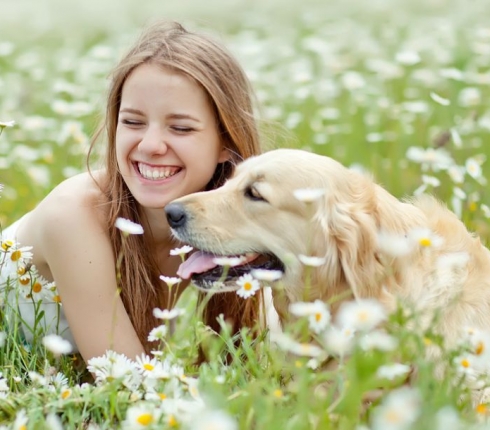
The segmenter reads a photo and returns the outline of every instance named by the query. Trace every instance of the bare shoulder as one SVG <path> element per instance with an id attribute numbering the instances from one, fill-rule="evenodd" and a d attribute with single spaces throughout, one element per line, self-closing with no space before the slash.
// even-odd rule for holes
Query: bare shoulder
<path id="1" fill-rule="evenodd" d="M 81 240 L 85 235 L 94 233 L 102 239 L 107 236 L 106 230 L 107 208 L 106 199 L 96 181 L 104 181 L 104 175 L 102 171 L 95 171 L 92 177 L 89 173 L 79 174 L 64 181 L 54 188 L 38 205 L 29 215 L 28 219 L 19 226 L 18 238 L 21 243 L 34 246 L 35 254 L 39 260 L 43 260 L 44 250 L 47 241 L 51 242 L 57 239 L 64 240 Z M 37 260 L 38 264 L 43 262 Z"/>

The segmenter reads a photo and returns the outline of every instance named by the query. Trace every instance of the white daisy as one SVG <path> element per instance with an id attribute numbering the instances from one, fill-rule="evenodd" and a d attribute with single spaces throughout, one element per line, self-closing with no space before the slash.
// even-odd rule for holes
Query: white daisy
<path id="1" fill-rule="evenodd" d="M 159 420 L 162 412 L 151 403 L 138 403 L 137 405 L 129 407 L 126 413 L 126 417 L 122 423 L 121 428 L 129 430 L 144 429 L 152 427 L 152 429 Z"/>
<path id="2" fill-rule="evenodd" d="M 203 413 L 197 414 L 189 427 L 195 430 L 238 430 L 238 425 L 234 418 L 227 413 L 223 411 L 217 410 L 210 410 L 206 409 Z"/>
<path id="3" fill-rule="evenodd" d="M 217 265 L 222 266 L 234 267 L 242 264 L 248 259 L 244 256 L 241 256 L 237 257 L 217 257 L 213 258 L 213 262 Z"/>
<path id="4" fill-rule="evenodd" d="M 260 280 L 268 282 L 273 282 L 278 280 L 283 276 L 283 272 L 279 270 L 256 269 L 254 269 L 252 270 L 251 271 L 251 275 L 256 279 L 260 281 Z"/>
<path id="5" fill-rule="evenodd" d="M 373 299 L 358 299 L 360 300 L 346 302 L 341 305 L 336 318 L 340 327 L 345 327 L 361 331 L 369 331 L 378 325 L 387 318 L 386 312 L 382 305 L 377 301 Z"/>
<path id="6" fill-rule="evenodd" d="M 398 345 L 398 339 L 395 337 L 384 332 L 377 330 L 372 330 L 374 331 L 365 334 L 360 338 L 359 343 L 361 348 L 366 351 L 377 350 L 387 352 L 392 351 L 396 349 Z"/>
<path id="7" fill-rule="evenodd" d="M 296 355 L 309 357 L 316 358 L 320 357 L 325 356 L 325 352 L 321 348 L 316 345 L 309 343 L 300 343 L 296 341 L 286 334 L 279 332 L 272 332 L 270 336 L 270 340 L 278 345 L 282 350 L 290 352 Z"/>
<path id="8" fill-rule="evenodd" d="M 193 250 L 193 247 L 192 247 L 188 245 L 184 245 L 184 246 L 170 250 L 170 255 L 173 256 L 180 256 L 182 257 L 187 254 Z"/>
<path id="9" fill-rule="evenodd" d="M 347 327 L 339 328 L 331 324 L 327 329 L 324 335 L 324 339 L 325 349 L 330 353 L 336 356 L 342 357 L 350 353 L 354 345 L 354 337 L 355 331 L 351 328 Z"/>
<path id="10" fill-rule="evenodd" d="M 450 100 L 442 97 L 437 94 L 434 92 L 430 92 L 430 96 L 432 100 L 439 104 L 443 106 L 447 106 L 450 105 Z"/>
<path id="11" fill-rule="evenodd" d="M 427 228 L 417 228 L 409 232 L 409 238 L 421 247 L 424 248 L 437 248 L 441 246 L 443 242 L 443 238 L 439 236 Z"/>
<path id="12" fill-rule="evenodd" d="M 154 308 L 153 310 L 153 314 L 156 318 L 164 320 L 171 320 L 177 317 L 182 315 L 186 312 L 185 311 L 184 309 L 176 308 L 170 309 L 172 310 L 164 309 L 162 310 L 158 308 Z"/>
<path id="13" fill-rule="evenodd" d="M 159 278 L 170 288 L 171 288 L 175 285 L 178 285 L 183 280 L 179 277 L 169 277 L 162 275 Z"/>
<path id="14" fill-rule="evenodd" d="M 475 179 L 479 179 L 481 177 L 482 173 L 482 169 L 480 163 L 474 158 L 471 157 L 467 159 L 465 163 L 466 171 L 471 177 Z"/>
<path id="15" fill-rule="evenodd" d="M 54 334 L 51 334 L 44 337 L 42 341 L 43 345 L 51 352 L 56 356 L 60 356 L 64 354 L 69 354 L 73 349 L 71 343 L 67 340 L 58 335 Z"/>
<path id="16" fill-rule="evenodd" d="M 240 288 L 236 292 L 236 294 L 245 299 L 246 299 L 254 295 L 260 288 L 260 284 L 258 280 L 253 278 L 252 275 L 247 273 L 243 275 L 238 279 L 236 283 Z"/>
<path id="17" fill-rule="evenodd" d="M 325 189 L 320 189 L 307 188 L 303 189 L 297 189 L 293 191 L 293 194 L 296 199 L 302 202 L 309 203 L 311 203 L 318 200 L 325 194 Z"/>
<path id="18" fill-rule="evenodd" d="M 378 368 L 375 374 L 380 378 L 384 379 L 393 380 L 400 377 L 408 375 L 411 369 L 410 366 L 404 364 L 398 363 L 387 365 L 383 365 Z"/>
<path id="19" fill-rule="evenodd" d="M 8 127 L 13 127 L 15 125 L 15 121 L 11 120 L 12 121 L 0 121 L 0 129 L 2 129 Z"/>
<path id="20" fill-rule="evenodd" d="M 127 235 L 139 234 L 143 234 L 144 232 L 143 227 L 140 225 L 130 220 L 123 218 L 120 217 L 116 219 L 115 226 L 117 228 Z"/>
<path id="21" fill-rule="evenodd" d="M 416 421 L 420 413 L 420 393 L 415 389 L 404 387 L 389 393 L 380 406 L 373 410 L 371 430 L 399 430 L 412 428 L 412 424 Z"/>
<path id="22" fill-rule="evenodd" d="M 156 341 L 160 341 L 164 339 L 167 333 L 168 329 L 166 325 L 160 325 L 160 326 L 153 328 L 150 332 L 148 336 L 148 341 L 152 342 Z"/>
<path id="23" fill-rule="evenodd" d="M 292 314 L 298 316 L 307 316 L 309 321 L 309 325 L 310 329 L 316 333 L 322 332 L 328 325 L 330 323 L 331 317 L 329 310 L 327 306 L 322 300 L 317 300 L 311 303 L 307 302 L 297 302 L 290 305 L 289 309 Z"/>
<path id="24" fill-rule="evenodd" d="M 300 254 L 298 257 L 299 261 L 306 266 L 314 267 L 318 267 L 326 263 L 326 258 L 312 256 L 308 256 Z"/>

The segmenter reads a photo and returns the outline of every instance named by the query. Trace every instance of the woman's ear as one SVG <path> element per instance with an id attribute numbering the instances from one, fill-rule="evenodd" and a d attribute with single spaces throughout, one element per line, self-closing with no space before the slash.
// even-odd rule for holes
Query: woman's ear
<path id="1" fill-rule="evenodd" d="M 218 163 L 223 163 L 227 161 L 230 161 L 231 157 L 231 153 L 228 148 L 224 147 L 223 147 L 220 152 L 218 160 Z"/>

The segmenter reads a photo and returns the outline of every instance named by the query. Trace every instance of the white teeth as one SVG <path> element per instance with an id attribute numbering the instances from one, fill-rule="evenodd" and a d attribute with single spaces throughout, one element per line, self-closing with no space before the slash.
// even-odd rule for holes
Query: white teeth
<path id="1" fill-rule="evenodd" d="M 145 164 L 138 163 L 138 169 L 140 173 L 145 179 L 154 180 L 159 180 L 167 178 L 172 176 L 177 173 L 178 169 L 169 167 L 151 167 Z"/>

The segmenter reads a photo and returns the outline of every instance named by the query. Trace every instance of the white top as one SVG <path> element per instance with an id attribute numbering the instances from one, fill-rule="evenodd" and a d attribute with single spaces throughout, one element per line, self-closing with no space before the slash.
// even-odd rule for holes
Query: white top
<path id="1" fill-rule="evenodd" d="M 73 348 L 73 352 L 78 352 L 77 348 L 70 330 L 54 283 L 49 282 L 38 274 L 34 265 L 29 266 L 30 259 L 30 250 L 27 244 L 18 244 L 16 238 L 18 226 L 30 214 L 28 213 L 1 232 L 0 237 L 3 246 L 0 253 L 0 291 L 5 290 L 8 281 L 9 289 L 7 301 L 5 305 L 9 307 L 6 317 L 11 321 L 7 322 L 12 324 L 16 321 L 20 324 L 20 328 L 26 340 L 31 344 L 34 337 L 34 331 L 39 332 L 41 337 L 50 334 L 58 334 L 71 343 Z M 12 261 L 12 252 L 19 248 L 22 253 L 22 260 Z M 36 317 L 43 311 L 44 315 L 40 318 L 35 328 Z M 9 240 L 14 243 L 10 246 L 4 244 Z M 28 267 L 27 271 L 23 274 L 24 267 Z M 3 266 L 1 261 L 6 257 Z"/>

